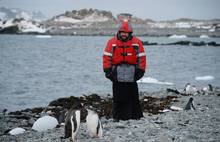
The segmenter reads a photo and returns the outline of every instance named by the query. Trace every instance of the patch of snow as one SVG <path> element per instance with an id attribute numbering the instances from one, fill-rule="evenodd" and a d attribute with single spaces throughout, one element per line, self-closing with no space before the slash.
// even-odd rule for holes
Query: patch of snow
<path id="1" fill-rule="evenodd" d="M 30 32 L 45 33 L 46 31 L 46 29 L 44 29 L 40 27 L 39 27 L 31 22 L 24 20 L 25 21 L 21 21 L 19 24 L 19 28 L 22 32 L 26 33 L 24 32 Z"/>
<path id="2" fill-rule="evenodd" d="M 90 15 L 85 17 L 85 18 L 78 20 L 80 19 L 76 19 L 64 16 L 61 16 L 55 19 L 54 21 L 62 22 L 73 23 L 73 24 L 76 23 L 87 23 L 98 22 L 102 22 L 107 21 L 110 19 L 107 17 L 98 15 L 95 13 L 94 13 Z"/>
<path id="3" fill-rule="evenodd" d="M 207 35 L 200 35 L 200 38 L 209 38 L 209 36 Z"/>
<path id="4" fill-rule="evenodd" d="M 189 23 L 185 22 L 177 22 L 179 23 L 175 23 L 175 27 L 178 28 L 191 28 L 193 26 Z"/>
<path id="5" fill-rule="evenodd" d="M 56 118 L 49 116 L 45 116 L 40 118 L 33 124 L 32 129 L 38 131 L 44 131 L 46 130 L 55 128 L 58 124 L 58 122 Z"/>
<path id="6" fill-rule="evenodd" d="M 177 111 L 182 111 L 184 109 L 176 106 L 172 106 L 171 105 L 170 110 Z"/>
<path id="7" fill-rule="evenodd" d="M 199 76 L 194 78 L 196 79 L 194 80 L 200 81 L 213 80 L 215 78 L 212 76 Z"/>
<path id="8" fill-rule="evenodd" d="M 163 112 L 163 113 L 171 111 L 170 109 L 165 109 L 161 111 L 160 109 L 159 112 Z"/>
<path id="9" fill-rule="evenodd" d="M 175 35 L 172 35 L 168 38 L 176 39 L 180 39 L 187 38 L 187 36 L 185 35 L 179 35 L 173 34 Z"/>
<path id="10" fill-rule="evenodd" d="M 53 21 L 63 22 L 72 23 L 78 23 L 82 21 L 80 20 L 71 18 L 69 17 L 61 16 L 57 18 Z"/>
<path id="11" fill-rule="evenodd" d="M 157 79 L 149 77 L 144 77 L 137 81 L 139 83 L 147 83 L 156 84 L 169 85 L 173 85 L 173 83 L 169 82 L 162 82 L 157 80 Z"/>
<path id="12" fill-rule="evenodd" d="M 12 20 L 7 20 L 2 26 L 2 28 L 9 27 L 10 26 L 14 26 L 15 25 Z"/>
<path id="13" fill-rule="evenodd" d="M 18 127 L 19 128 L 15 128 L 10 131 L 9 132 L 10 135 L 14 135 L 21 134 L 25 132 L 25 129 Z"/>
<path id="14" fill-rule="evenodd" d="M 100 16 L 95 13 L 93 13 L 93 14 L 84 18 L 83 21 L 88 22 L 104 22 L 109 20 L 109 18 L 102 16 Z"/>
<path id="15" fill-rule="evenodd" d="M 203 26 L 205 25 L 201 26 L 199 27 L 203 29 L 207 29 L 207 30 L 212 28 L 212 26 L 208 25 Z"/>

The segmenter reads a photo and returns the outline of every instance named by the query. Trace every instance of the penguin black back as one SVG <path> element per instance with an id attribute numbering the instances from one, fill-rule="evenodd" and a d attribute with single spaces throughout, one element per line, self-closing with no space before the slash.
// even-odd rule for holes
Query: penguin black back
<path id="1" fill-rule="evenodd" d="M 187 104 L 184 109 L 185 110 L 191 110 L 193 108 L 195 110 L 194 104 L 193 100 L 194 101 L 192 97 L 191 96 Z"/>

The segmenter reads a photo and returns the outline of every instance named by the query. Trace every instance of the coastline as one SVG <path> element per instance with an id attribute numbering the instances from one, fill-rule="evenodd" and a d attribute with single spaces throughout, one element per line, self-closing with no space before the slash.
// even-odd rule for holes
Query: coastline
<path id="1" fill-rule="evenodd" d="M 0 115 L 0 131 L 0 140 L 5 142 L 14 141 L 45 141 L 49 142 L 56 141 L 69 141 L 69 139 L 61 139 L 64 135 L 64 126 L 59 126 L 56 128 L 42 132 L 37 132 L 31 129 L 31 127 L 36 119 L 39 118 L 42 111 L 46 112 L 50 115 L 58 118 L 60 113 L 64 108 L 68 108 L 70 104 L 74 104 L 73 108 L 84 101 L 84 105 L 92 105 L 101 117 L 101 121 L 103 125 L 104 133 L 102 139 L 96 139 L 90 138 L 86 131 L 86 127 L 84 121 L 81 122 L 80 129 L 77 135 L 78 141 L 98 141 L 102 142 L 111 141 L 181 141 L 220 141 L 219 131 L 220 133 L 220 121 L 219 117 L 220 109 L 219 99 L 220 93 L 218 90 L 211 93 L 184 96 L 168 90 L 163 90 L 151 93 L 145 92 L 140 92 L 140 99 L 144 113 L 144 117 L 139 120 L 133 120 L 114 122 L 111 117 L 111 96 L 101 97 L 96 94 L 86 96 L 76 97 L 60 98 L 51 102 L 46 108 L 41 107 L 23 110 Z M 196 110 L 160 112 L 162 110 L 168 108 L 172 105 L 179 107 L 184 108 L 187 102 L 190 97 L 193 97 L 195 101 L 195 106 Z M 10 135 L 6 132 L 16 127 L 23 127 L 26 131 L 22 134 L 14 135 Z"/>

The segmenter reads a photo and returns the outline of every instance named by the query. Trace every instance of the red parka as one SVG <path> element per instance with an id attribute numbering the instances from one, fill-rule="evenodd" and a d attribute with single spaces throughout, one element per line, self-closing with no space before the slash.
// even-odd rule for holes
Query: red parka
<path id="1" fill-rule="evenodd" d="M 103 70 L 111 68 L 113 65 L 117 65 L 125 63 L 128 64 L 137 66 L 135 67 L 139 69 L 145 71 L 146 67 L 146 54 L 144 50 L 142 42 L 136 37 L 134 35 L 132 39 L 127 41 L 128 42 L 124 42 L 120 40 L 118 40 L 117 36 L 108 41 L 107 45 L 104 51 L 103 58 Z"/>

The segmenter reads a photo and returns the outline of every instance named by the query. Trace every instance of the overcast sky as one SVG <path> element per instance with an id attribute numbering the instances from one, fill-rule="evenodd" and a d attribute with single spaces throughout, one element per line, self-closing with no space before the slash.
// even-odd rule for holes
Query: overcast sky
<path id="1" fill-rule="evenodd" d="M 144 19 L 149 18 L 155 20 L 170 20 L 180 18 L 208 19 L 220 18 L 220 0 L 0 0 L 0 5 L 9 8 L 18 8 L 23 9 L 29 11 L 41 11 L 45 16 L 50 17 L 54 15 L 63 13 L 68 10 L 74 10 L 72 9 L 78 10 L 84 8 L 90 8 L 103 10 L 107 10 L 112 12 L 114 16 L 119 13 L 130 13 L 137 17 L 143 18 Z"/>

